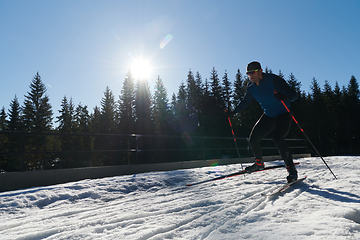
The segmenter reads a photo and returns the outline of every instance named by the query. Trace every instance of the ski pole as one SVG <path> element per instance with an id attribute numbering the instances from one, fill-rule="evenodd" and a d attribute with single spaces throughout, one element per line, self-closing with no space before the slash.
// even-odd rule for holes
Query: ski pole
<path id="1" fill-rule="evenodd" d="M 235 144 L 239 160 L 240 160 L 240 155 L 237 144 L 234 132 L 230 118 L 229 116 L 228 119 L 231 129 Z M 241 164 L 240 162 L 241 166 L 242 171 L 243 169 L 242 162 Z"/>
<path id="2" fill-rule="evenodd" d="M 294 121 L 297 125 L 306 138 L 318 155 L 322 160 L 326 166 L 332 174 L 337 181 L 337 178 L 331 169 L 316 148 L 309 138 L 293 115 L 290 111 L 288 107 L 286 105 L 282 99 L 281 101 L 282 103 L 288 112 L 291 116 Z M 277 93 L 274 89 L 274 93 L 276 94 Z"/>

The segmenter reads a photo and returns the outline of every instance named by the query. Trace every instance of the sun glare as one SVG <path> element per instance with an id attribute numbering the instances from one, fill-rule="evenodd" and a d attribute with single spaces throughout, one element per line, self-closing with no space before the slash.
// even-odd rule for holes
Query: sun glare
<path id="1" fill-rule="evenodd" d="M 152 67 L 150 61 L 147 60 L 142 58 L 134 59 L 130 67 L 130 70 L 135 79 L 145 79 L 149 78 L 152 72 Z"/>

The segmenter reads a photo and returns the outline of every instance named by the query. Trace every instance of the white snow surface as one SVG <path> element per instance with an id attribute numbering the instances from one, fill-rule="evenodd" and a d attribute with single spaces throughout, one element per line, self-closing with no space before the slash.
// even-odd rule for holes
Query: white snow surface
<path id="1" fill-rule="evenodd" d="M 339 180 L 335 179 L 319 157 L 296 159 L 299 177 L 308 176 L 306 180 L 294 185 L 284 193 L 270 198 L 261 194 L 270 192 L 284 184 L 287 173 L 284 168 L 265 171 L 187 187 L 186 184 L 200 181 L 239 171 L 240 164 L 163 172 L 155 172 L 75 182 L 65 184 L 11 191 L 0 193 L 0 239 L 176 239 L 311 239 L 360 239 L 360 157 L 350 156 L 324 158 Z M 282 161 L 267 163 L 267 166 L 282 164 Z"/>

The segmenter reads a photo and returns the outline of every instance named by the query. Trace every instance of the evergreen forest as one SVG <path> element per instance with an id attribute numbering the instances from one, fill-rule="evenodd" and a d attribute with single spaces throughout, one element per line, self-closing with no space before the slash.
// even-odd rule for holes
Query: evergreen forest
<path id="1" fill-rule="evenodd" d="M 61 109 L 54 113 L 46 88 L 39 73 L 34 76 L 23 103 L 19 103 L 17 96 L 12 99 L 7 110 L 4 105 L 0 111 L 0 170 L 8 172 L 15 171 L 27 171 L 47 169 L 150 163 L 231 157 L 238 157 L 228 121 L 224 113 L 225 109 L 234 109 L 244 96 L 249 79 L 238 70 L 234 76 L 229 76 L 227 72 L 219 76 L 218 71 L 213 67 L 208 78 L 203 78 L 200 73 L 189 70 L 186 80 L 180 84 L 178 91 L 169 97 L 162 79 L 158 76 L 152 93 L 147 80 L 135 80 L 130 71 L 126 74 L 122 88 L 114 92 L 107 86 L 99 105 L 92 109 L 80 103 L 76 105 L 71 98 L 64 96 L 61 102 Z M 355 77 L 351 76 L 348 85 L 341 86 L 337 83 L 332 87 L 327 80 L 322 87 L 314 77 L 308 93 L 301 89 L 302 85 L 293 74 L 286 76 L 280 71 L 276 74 L 283 77 L 298 94 L 298 99 L 292 103 L 293 114 L 322 156 L 337 155 L 360 155 L 360 99 L 359 86 Z M 241 156 L 251 156 L 246 139 L 255 123 L 263 112 L 255 100 L 247 109 L 231 118 L 236 137 L 244 139 L 237 141 Z M 293 122 L 288 138 L 305 139 L 303 134 Z M 309 146 L 307 152 L 316 153 Z M 269 68 L 264 72 L 272 72 Z"/>

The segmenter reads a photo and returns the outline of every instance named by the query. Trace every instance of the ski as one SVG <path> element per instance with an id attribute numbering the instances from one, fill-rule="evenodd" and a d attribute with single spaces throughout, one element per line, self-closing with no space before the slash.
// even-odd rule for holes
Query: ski
<path id="1" fill-rule="evenodd" d="M 261 194 L 264 196 L 266 196 L 271 197 L 269 196 L 274 196 L 283 192 L 289 188 L 294 184 L 302 181 L 306 179 L 307 177 L 306 175 L 305 177 L 298 179 L 295 181 L 290 182 L 285 184 L 279 188 L 272 192 L 268 194 L 264 193 Z"/>
<path id="2" fill-rule="evenodd" d="M 209 179 L 202 181 L 194 183 L 184 185 L 187 186 L 191 186 L 196 185 L 213 181 L 224 179 L 231 177 L 237 176 L 245 174 L 247 174 L 264 171 L 274 169 L 285 167 L 287 167 L 284 165 L 278 165 L 274 166 L 266 167 L 264 169 L 251 172 L 247 172 L 244 170 L 238 172 L 232 173 L 228 175 L 220 176 L 215 178 Z M 299 163 L 294 163 L 294 165 L 297 165 L 301 163 Z"/>

